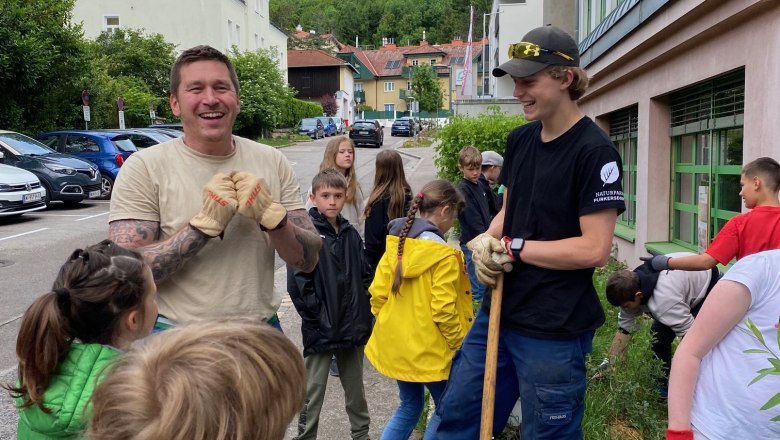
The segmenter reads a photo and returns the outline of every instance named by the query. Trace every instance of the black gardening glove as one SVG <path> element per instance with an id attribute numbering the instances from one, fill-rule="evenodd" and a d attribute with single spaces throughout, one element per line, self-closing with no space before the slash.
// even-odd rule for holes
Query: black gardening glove
<path id="1" fill-rule="evenodd" d="M 649 262 L 652 268 L 657 271 L 670 270 L 668 263 L 671 258 L 665 255 L 656 255 L 651 257 L 640 257 L 640 260 L 647 262 Z"/>

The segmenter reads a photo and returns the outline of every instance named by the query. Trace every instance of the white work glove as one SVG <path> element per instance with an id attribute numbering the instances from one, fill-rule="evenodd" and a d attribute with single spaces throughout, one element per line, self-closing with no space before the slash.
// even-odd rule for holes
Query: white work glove
<path id="1" fill-rule="evenodd" d="M 235 184 L 238 201 L 238 213 L 243 216 L 253 219 L 260 225 L 263 230 L 276 230 L 286 224 L 287 215 L 287 211 L 279 202 L 274 201 L 263 179 L 251 173 L 245 172 L 235 172 L 232 177 Z"/>
<path id="2" fill-rule="evenodd" d="M 474 264 L 477 277 L 480 282 L 492 288 L 496 288 L 496 282 L 498 277 L 501 273 L 511 271 L 511 264 L 514 260 L 512 256 L 508 254 L 504 243 L 487 233 L 482 233 L 467 243 L 467 247 L 472 251 L 472 260 Z"/>
<path id="3" fill-rule="evenodd" d="M 224 173 L 216 174 L 208 181 L 203 190 L 202 203 L 202 207 L 200 212 L 190 220 L 190 225 L 194 228 L 209 236 L 214 237 L 221 235 L 228 224 L 234 216 L 238 207 L 238 201 L 235 188 L 233 181 L 229 175 Z"/>

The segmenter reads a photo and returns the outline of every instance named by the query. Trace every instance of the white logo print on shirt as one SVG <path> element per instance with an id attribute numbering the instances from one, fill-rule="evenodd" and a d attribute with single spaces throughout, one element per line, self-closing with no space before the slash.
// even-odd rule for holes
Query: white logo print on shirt
<path id="1" fill-rule="evenodd" d="M 600 173 L 600 177 L 603 182 L 603 186 L 606 186 L 606 184 L 613 183 L 618 180 L 619 174 L 617 163 L 614 161 L 608 163 L 603 166 Z"/>

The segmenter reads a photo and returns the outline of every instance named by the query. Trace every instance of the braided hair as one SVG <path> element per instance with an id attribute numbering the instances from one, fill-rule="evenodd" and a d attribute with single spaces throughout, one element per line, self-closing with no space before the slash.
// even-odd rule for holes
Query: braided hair
<path id="1" fill-rule="evenodd" d="M 147 288 L 145 275 L 146 265 L 140 254 L 135 251 L 123 248 L 108 239 L 84 249 L 76 249 L 60 269 L 51 291 L 40 296 L 32 303 L 23 316 L 17 340 L 16 351 L 19 362 L 19 386 L 3 385 L 15 397 L 21 397 L 23 409 L 37 404 L 45 413 L 50 411 L 43 406 L 43 396 L 60 362 L 67 354 L 73 341 L 111 345 L 120 330 L 121 319 L 128 311 L 137 310 L 142 314 L 144 297 Z"/>
<path id="2" fill-rule="evenodd" d="M 419 212 L 425 214 L 431 213 L 440 206 L 451 206 L 455 213 L 459 213 L 463 208 L 465 203 L 462 195 L 450 182 L 443 180 L 435 180 L 428 183 L 414 196 L 404 224 L 399 235 L 399 240 L 397 252 L 397 262 L 392 287 L 393 294 L 398 294 L 403 280 L 402 263 L 405 242 L 409 232 L 414 222 L 416 213 Z"/>

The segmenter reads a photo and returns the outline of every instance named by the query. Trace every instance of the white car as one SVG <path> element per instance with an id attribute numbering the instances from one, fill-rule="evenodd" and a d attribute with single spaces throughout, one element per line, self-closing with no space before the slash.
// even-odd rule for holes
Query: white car
<path id="1" fill-rule="evenodd" d="M 45 200 L 46 190 L 41 184 L 37 176 L 30 172 L 23 169 L 7 165 L 0 164 L 0 217 L 5 216 L 17 216 L 27 212 L 42 210 L 46 208 Z"/>

